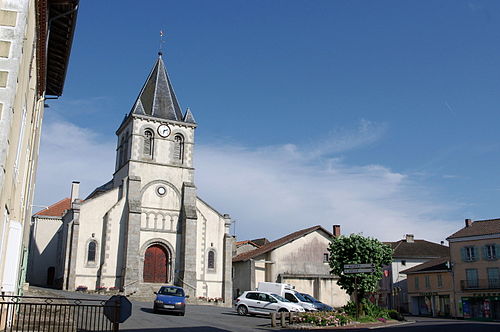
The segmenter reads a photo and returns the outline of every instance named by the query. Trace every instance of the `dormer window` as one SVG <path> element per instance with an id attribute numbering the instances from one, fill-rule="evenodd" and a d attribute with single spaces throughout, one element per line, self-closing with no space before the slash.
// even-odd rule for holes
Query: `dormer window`
<path id="1" fill-rule="evenodd" d="M 182 135 L 178 134 L 174 136 L 174 159 L 179 162 L 182 163 L 183 163 L 184 148 L 184 139 Z"/>
<path id="2" fill-rule="evenodd" d="M 148 129 L 144 131 L 144 137 L 143 154 L 147 157 L 152 158 L 153 156 L 153 143 L 154 138 L 152 130 Z"/>

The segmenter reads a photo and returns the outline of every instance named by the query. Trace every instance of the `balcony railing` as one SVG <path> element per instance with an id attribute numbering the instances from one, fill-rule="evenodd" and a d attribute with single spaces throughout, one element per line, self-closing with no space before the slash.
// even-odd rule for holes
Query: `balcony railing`
<path id="1" fill-rule="evenodd" d="M 461 280 L 461 289 L 464 290 L 483 290 L 500 289 L 500 279 L 475 279 L 473 280 Z"/>

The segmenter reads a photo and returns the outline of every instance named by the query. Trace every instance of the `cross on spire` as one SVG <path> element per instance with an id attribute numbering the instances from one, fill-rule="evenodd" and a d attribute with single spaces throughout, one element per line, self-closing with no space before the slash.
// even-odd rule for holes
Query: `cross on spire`
<path id="1" fill-rule="evenodd" d="M 161 28 L 160 31 L 160 35 L 159 46 L 159 50 L 158 55 L 163 55 L 163 51 L 162 50 L 164 41 L 163 36 L 164 38 L 164 32 Z"/>

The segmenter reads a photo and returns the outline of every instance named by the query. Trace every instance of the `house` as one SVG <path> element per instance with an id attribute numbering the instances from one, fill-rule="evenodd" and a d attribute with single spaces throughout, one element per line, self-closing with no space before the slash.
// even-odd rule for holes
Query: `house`
<path id="1" fill-rule="evenodd" d="M 453 283 L 456 296 L 455 311 L 458 317 L 478 319 L 500 320 L 500 219 L 480 220 L 474 222 L 470 219 L 465 219 L 465 227 L 451 235 L 447 239 L 450 245 L 450 255 L 453 272 Z"/>
<path id="2" fill-rule="evenodd" d="M 32 218 L 29 249 L 27 281 L 32 285 L 47 287 L 55 287 L 55 274 L 56 266 L 61 265 L 60 256 L 60 240 L 63 221 L 63 217 L 71 207 L 71 198 L 65 198 L 60 201 L 34 214 Z"/>
<path id="3" fill-rule="evenodd" d="M 13 0 L 0 2 L 0 170 L 0 292 L 5 295 L 20 294 L 24 286 L 29 237 L 29 231 L 32 209 L 44 106 L 47 99 L 54 99 L 62 95 L 66 77 L 78 10 L 78 0 L 59 1 L 55 0 Z"/>
<path id="4" fill-rule="evenodd" d="M 71 192 L 70 207 L 62 217 L 61 230 L 54 234 L 56 223 L 42 222 L 41 214 L 34 217 L 39 221 L 33 236 L 34 248 L 42 248 L 48 240 L 45 236 L 50 233 L 58 248 L 56 262 L 36 252 L 31 256 L 34 267 L 45 265 L 42 269 L 34 268 L 32 272 L 41 271 L 45 277 L 29 276 L 38 282 L 55 273 L 54 280 L 58 287 L 67 290 L 75 290 L 79 285 L 91 289 L 115 287 L 123 290 L 128 294 L 139 292 L 152 294 L 162 283 L 181 285 L 191 297 L 223 298 L 226 305 L 230 305 L 232 298 L 231 260 L 233 252 L 234 238 L 228 233 L 231 222 L 229 215 L 220 213 L 212 206 L 197 196 L 193 160 L 195 148 L 195 130 L 198 126 L 190 109 L 182 111 L 160 51 L 129 113 L 118 126 L 116 151 L 109 151 L 115 155 L 115 170 L 111 180 L 96 189 L 82 201 L 79 196 L 79 182 L 73 182 Z M 49 271 L 55 265 L 55 272 Z"/>
<path id="5" fill-rule="evenodd" d="M 409 311 L 407 282 L 405 274 L 401 273 L 402 271 L 434 259 L 449 256 L 449 248 L 442 243 L 440 244 L 420 239 L 414 239 L 414 234 L 407 234 L 404 239 L 393 242 L 384 242 L 393 249 L 393 261 L 390 266 L 384 267 L 384 274 L 380 284 L 380 288 L 378 292 L 378 303 L 380 305 L 399 310 L 405 312 Z"/>
<path id="6" fill-rule="evenodd" d="M 256 288 L 259 282 L 276 282 L 292 284 L 299 291 L 309 294 L 323 302 L 337 307 L 345 305 L 350 298 L 345 291 L 340 289 L 337 283 L 338 277 L 331 275 L 328 260 L 328 247 L 333 236 L 340 236 L 340 226 L 335 224 L 333 234 L 318 225 L 300 230 L 263 245 L 259 248 L 239 254 L 233 258 L 233 292 L 236 296 L 247 290 L 252 290 Z"/>
<path id="7" fill-rule="evenodd" d="M 450 257 L 441 257 L 418 265 L 400 272 L 407 275 L 407 279 L 409 310 L 410 314 L 414 315 L 435 316 L 456 316 L 453 304 L 454 300 L 453 280 L 450 262 Z"/>

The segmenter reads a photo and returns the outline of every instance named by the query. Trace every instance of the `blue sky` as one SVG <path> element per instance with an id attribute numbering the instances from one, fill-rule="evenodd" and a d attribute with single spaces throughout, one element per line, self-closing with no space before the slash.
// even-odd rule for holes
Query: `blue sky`
<path id="1" fill-rule="evenodd" d="M 83 194 L 112 177 L 115 143 L 114 131 L 131 107 L 157 56 L 160 29 L 165 30 L 164 58 L 182 108 L 190 107 L 199 125 L 196 134 L 197 185 L 200 195 L 222 212 L 231 214 L 236 221 L 238 239 L 266 236 L 272 239 L 307 226 L 341 224 L 346 233 L 357 232 L 387 240 L 396 240 L 411 232 L 417 237 L 439 241 L 463 225 L 463 218 L 482 219 L 498 217 L 500 143 L 498 127 L 500 98 L 500 1 L 269 1 L 128 1 L 82 2 L 63 97 L 46 110 L 35 204 L 46 205 L 68 195 L 71 180 L 81 180 Z"/>

